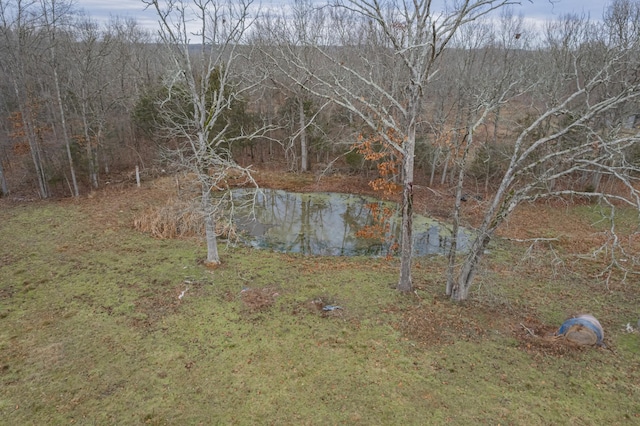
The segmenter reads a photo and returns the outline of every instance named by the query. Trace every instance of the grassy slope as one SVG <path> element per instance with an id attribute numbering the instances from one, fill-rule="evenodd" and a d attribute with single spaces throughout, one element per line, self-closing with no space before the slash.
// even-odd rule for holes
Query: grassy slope
<path id="1" fill-rule="evenodd" d="M 584 297 L 579 290 L 591 281 L 572 274 L 560 274 L 549 282 L 549 272 L 530 265 L 513 267 L 523 250 L 502 243 L 493 248 L 496 265 L 482 275 L 474 304 L 454 306 L 441 297 L 440 259 L 418 261 L 415 274 L 419 289 L 416 297 L 400 295 L 393 289 L 397 265 L 385 260 L 299 257 L 238 248 L 222 251 L 224 266 L 211 272 L 195 261 L 204 255 L 202 244 L 192 241 L 160 241 L 130 230 L 130 213 L 126 208 L 98 218 L 81 203 L 34 204 L 0 209 L 0 424 L 307 424 L 618 424 L 640 422 L 640 337 L 620 331 L 620 326 L 638 314 L 638 288 L 627 285 L 607 292 L 594 284 Z M 521 339 L 519 323 L 535 318 L 542 323 L 560 321 L 570 309 L 593 310 L 603 322 L 615 352 L 602 349 L 550 351 Z M 241 289 L 262 289 L 274 304 L 247 304 Z M 309 302 L 318 298 L 344 307 L 325 316 Z"/>

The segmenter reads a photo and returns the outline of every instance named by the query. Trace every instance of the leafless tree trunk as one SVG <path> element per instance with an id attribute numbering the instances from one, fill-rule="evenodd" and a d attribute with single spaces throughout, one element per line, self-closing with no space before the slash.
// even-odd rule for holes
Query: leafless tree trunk
<path id="1" fill-rule="evenodd" d="M 303 100 L 299 98 L 298 103 L 298 109 L 299 131 L 299 135 L 301 151 L 301 172 L 308 172 L 308 154 L 307 133 L 306 128 L 307 126 Z"/>
<path id="2" fill-rule="evenodd" d="M 13 2 L 0 0 L 0 30 L 3 41 L 2 46 L 4 60 L 0 63 L 6 75 L 10 78 L 19 112 L 24 137 L 28 143 L 38 185 L 38 192 L 41 198 L 47 198 L 51 195 L 45 170 L 45 159 L 38 138 L 36 130 L 36 117 L 37 101 L 32 93 L 32 89 L 27 68 L 28 58 L 37 56 L 40 46 L 41 39 L 40 35 L 36 30 L 37 15 L 33 7 L 34 3 L 20 0 Z"/>
<path id="3" fill-rule="evenodd" d="M 616 204 L 627 205 L 640 210 L 639 168 L 628 156 L 632 147 L 640 142 L 640 133 L 624 131 L 621 125 L 630 106 L 636 105 L 640 96 L 640 81 L 635 71 L 640 67 L 638 51 L 640 39 L 638 32 L 633 33 L 633 40 L 622 43 L 617 39 L 607 37 L 608 32 L 598 24 L 570 17 L 547 28 L 546 47 L 541 47 L 531 66 L 538 71 L 539 80 L 530 86 L 531 92 L 540 97 L 537 107 L 543 106 L 531 122 L 517 132 L 512 147 L 509 165 L 493 198 L 488 202 L 483 219 L 455 281 L 447 288 L 453 300 L 463 300 L 467 298 L 481 259 L 495 231 L 520 203 L 555 196 L 575 196 L 599 199 L 608 204 L 613 212 Z M 617 180 L 626 192 L 587 191 L 580 189 L 550 189 L 548 183 L 556 180 L 567 179 L 584 171 L 601 173 Z M 579 138 L 571 137 L 578 130 L 585 137 Z M 632 267 L 639 267 L 636 258 Z M 559 74 L 548 74 L 553 70 Z"/>
<path id="4" fill-rule="evenodd" d="M 1 192 L 0 195 L 2 196 L 6 196 L 9 192 L 8 186 L 2 163 L 2 159 L 0 157 L 0 188 Z"/>
<path id="5" fill-rule="evenodd" d="M 225 120 L 224 114 L 243 93 L 234 80 L 234 64 L 240 55 L 241 41 L 250 23 L 251 1 L 177 0 L 173 1 L 143 0 L 146 5 L 156 11 L 160 21 L 162 39 L 174 64 L 171 74 L 166 77 L 167 97 L 161 106 L 166 125 L 164 131 L 182 146 L 172 153 L 178 167 L 193 173 L 199 181 L 201 188 L 201 204 L 204 216 L 207 245 L 207 263 L 213 266 L 220 263 L 216 237 L 215 210 L 212 192 L 226 189 L 225 180 L 229 171 L 234 170 L 253 182 L 249 169 L 241 167 L 234 162 L 229 151 L 220 145 L 233 142 L 227 132 L 230 123 Z M 195 34 L 200 44 L 197 53 L 192 47 L 192 38 Z M 197 23 L 197 28 L 190 28 L 192 22 Z M 241 135 L 248 139 L 253 135 Z"/>
<path id="6" fill-rule="evenodd" d="M 451 179 L 455 189 L 455 200 L 452 216 L 452 242 L 448 254 L 448 260 L 446 294 L 450 296 L 455 286 L 456 263 L 458 255 L 457 237 L 462 224 L 461 214 L 463 197 L 472 198 L 464 193 L 469 157 L 480 149 L 483 143 L 476 135 L 477 130 L 486 123 L 489 117 L 503 105 L 517 97 L 524 86 L 523 65 L 517 63 L 517 59 L 506 46 L 499 48 L 496 44 L 496 36 L 495 27 L 486 22 L 474 22 L 459 31 L 456 37 L 459 57 L 457 71 L 458 95 L 455 100 L 456 105 L 456 121 L 452 129 L 451 154 L 452 172 L 456 177 Z M 515 19 L 508 12 L 502 16 L 501 28 L 508 28 L 512 35 L 521 31 Z M 519 48 L 527 48 L 521 44 Z"/>
<path id="7" fill-rule="evenodd" d="M 93 138 L 89 121 L 90 108 L 88 104 L 90 103 L 88 91 L 84 85 L 81 90 L 81 112 L 83 132 L 86 155 L 90 183 L 93 188 L 98 188 L 99 184 L 98 181 L 97 148 L 97 138 Z"/>
<path id="8" fill-rule="evenodd" d="M 265 24 L 282 47 L 279 55 L 274 54 L 275 63 L 285 63 L 305 73 L 295 73 L 281 65 L 280 70 L 292 79 L 308 88 L 314 95 L 327 98 L 353 113 L 375 134 L 393 148 L 402 159 L 402 227 L 400 276 L 397 288 L 402 291 L 411 291 L 413 192 L 416 133 L 420 120 L 425 89 L 436 71 L 437 61 L 458 29 L 463 25 L 511 2 L 507 0 L 464 0 L 441 14 L 432 9 L 432 1 L 426 0 L 417 2 L 398 0 L 382 3 L 357 0 L 339 0 L 334 5 L 330 23 L 324 23 L 325 14 L 312 6 L 320 31 L 314 40 L 307 40 L 303 47 L 297 47 L 288 31 L 286 18 Z M 308 66 L 301 55 L 311 48 L 325 61 L 322 68 Z M 300 74 L 311 80 L 311 85 L 301 79 Z"/>
<path id="9" fill-rule="evenodd" d="M 78 198 L 79 192 L 75 169 L 71 149 L 71 143 L 68 133 L 65 109 L 63 103 L 62 94 L 60 86 L 60 80 L 58 72 L 59 66 L 57 54 L 57 45 L 56 34 L 58 30 L 58 22 L 69 10 L 72 5 L 54 0 L 41 0 L 41 5 L 46 28 L 49 35 L 50 45 L 51 64 L 53 72 L 54 85 L 60 123 L 71 176 L 73 196 Z"/>
<path id="10" fill-rule="evenodd" d="M 257 25 L 259 29 L 251 34 L 251 43 L 259 48 L 262 54 L 261 62 L 271 73 L 270 79 L 276 89 L 282 92 L 289 99 L 291 111 L 285 111 L 286 118 L 290 121 L 281 128 L 288 124 L 290 128 L 289 142 L 285 147 L 285 152 L 290 168 L 297 171 L 305 172 L 309 171 L 309 147 L 310 130 L 313 130 L 319 113 L 327 104 L 322 105 L 317 113 L 309 113 L 309 107 L 317 97 L 309 89 L 315 82 L 306 78 L 306 69 L 315 67 L 322 58 L 311 49 L 306 49 L 305 46 L 312 44 L 322 30 L 323 20 L 322 13 L 316 13 L 317 9 L 309 2 L 305 0 L 296 1 L 280 16 L 273 17 L 265 13 Z M 280 41 L 287 43 L 289 48 L 296 50 L 299 55 L 298 59 L 306 65 L 304 69 L 282 61 L 282 56 L 274 53 L 282 46 L 277 46 Z M 273 27 L 282 26 L 275 35 L 272 31 Z M 285 72 L 279 71 L 286 68 Z"/>
<path id="11" fill-rule="evenodd" d="M 99 173 L 100 169 L 98 160 L 101 141 L 102 130 L 104 126 L 103 104 L 110 102 L 105 97 L 106 89 L 116 80 L 115 76 L 108 76 L 109 60 L 113 47 L 110 34 L 100 31 L 97 23 L 88 19 L 83 19 L 75 23 L 77 42 L 73 44 L 73 76 L 72 81 L 74 85 L 69 88 L 75 95 L 77 99 L 77 113 L 82 125 L 82 132 L 89 182 L 93 188 L 99 188 Z"/>

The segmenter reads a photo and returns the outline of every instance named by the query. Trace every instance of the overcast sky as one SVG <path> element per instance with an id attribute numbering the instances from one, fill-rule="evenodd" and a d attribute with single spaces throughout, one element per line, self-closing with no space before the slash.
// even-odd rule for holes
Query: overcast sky
<path id="1" fill-rule="evenodd" d="M 600 19 L 605 6 L 611 2 L 607 0 L 521 0 L 521 6 L 513 6 L 515 14 L 522 14 L 527 21 L 536 22 L 553 19 L 569 13 L 573 13 L 590 15 L 591 19 Z M 144 27 L 155 30 L 157 26 L 157 20 L 155 14 L 150 10 L 145 11 L 142 1 L 138 0 L 76 0 L 75 4 L 78 8 L 82 9 L 92 18 L 100 22 L 107 22 L 110 16 L 121 16 L 134 18 Z M 287 0 L 255 0 L 267 7 L 285 3 Z"/>

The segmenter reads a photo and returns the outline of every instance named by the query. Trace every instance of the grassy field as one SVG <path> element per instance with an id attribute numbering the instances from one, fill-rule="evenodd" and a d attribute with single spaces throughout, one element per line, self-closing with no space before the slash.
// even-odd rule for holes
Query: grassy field
<path id="1" fill-rule="evenodd" d="M 563 248 L 527 250 L 529 246 L 503 240 L 494 243 L 470 302 L 455 306 L 443 296 L 443 260 L 437 257 L 417 260 L 414 271 L 416 294 L 404 295 L 395 291 L 398 263 L 382 259 L 305 257 L 230 247 L 222 248 L 223 266 L 211 271 L 200 264 L 205 248 L 198 239 L 158 240 L 132 229 L 133 218 L 146 204 L 136 190 L 75 201 L 0 205 L 0 425 L 84 424 L 225 424 L 306 424 L 419 425 L 432 424 L 597 425 L 640 424 L 640 334 L 623 331 L 628 322 L 635 326 L 640 314 L 640 284 L 613 280 L 608 287 L 593 277 L 594 265 L 575 264 Z M 603 322 L 608 348 L 574 348 L 540 338 L 558 327 L 567 314 L 590 311 Z M 589 207 L 566 211 L 568 222 L 591 215 Z M 326 303 L 343 308 L 327 313 L 318 308 Z"/>

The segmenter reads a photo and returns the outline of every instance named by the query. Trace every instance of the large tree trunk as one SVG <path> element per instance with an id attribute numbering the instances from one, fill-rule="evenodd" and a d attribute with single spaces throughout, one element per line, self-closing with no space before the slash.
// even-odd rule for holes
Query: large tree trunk
<path id="1" fill-rule="evenodd" d="M 25 97 L 21 96 L 21 91 L 18 85 L 17 77 L 13 75 L 13 85 L 17 100 L 24 132 L 24 136 L 28 142 L 33 163 L 37 179 L 40 197 L 44 199 L 48 198 L 50 194 L 49 188 L 45 173 L 41 150 L 37 138 L 34 127 L 35 125 L 32 120 L 32 113 L 31 109 L 28 105 L 29 101 Z"/>
<path id="2" fill-rule="evenodd" d="M 65 113 L 62 100 L 62 97 L 57 69 L 55 54 L 53 54 L 54 70 L 54 77 L 57 101 L 60 117 L 60 123 L 63 133 L 64 142 L 72 180 L 73 190 L 73 196 L 78 198 L 79 192 L 70 144 L 70 140 L 68 134 Z"/>
<path id="3" fill-rule="evenodd" d="M 438 161 L 439 158 L 442 150 L 440 146 L 436 146 L 438 147 L 435 147 L 434 152 L 432 155 L 432 159 L 430 171 L 429 186 L 433 186 L 435 179 L 436 169 Z"/>
<path id="4" fill-rule="evenodd" d="M 299 112 L 299 124 L 300 128 L 299 132 L 301 151 L 301 172 L 308 172 L 308 149 L 306 127 L 306 119 L 304 109 L 304 102 L 302 98 L 299 98 Z"/>
<path id="5" fill-rule="evenodd" d="M 89 174 L 89 179 L 93 188 L 98 188 L 98 173 L 95 155 L 95 151 L 93 148 L 91 139 L 89 121 L 88 117 L 89 111 L 87 95 L 86 91 L 83 87 L 82 92 L 82 117 L 84 134 L 86 146 L 87 163 Z"/>
<path id="6" fill-rule="evenodd" d="M 455 286 L 454 284 L 455 280 L 455 267 L 457 256 L 457 248 L 458 234 L 460 226 L 460 217 L 462 193 L 464 177 L 464 169 L 462 166 L 459 170 L 458 181 L 456 187 L 455 206 L 454 204 L 452 233 L 451 246 L 448 253 L 448 261 L 447 276 L 446 293 L 448 296 L 452 296 L 452 291 Z"/>
<path id="7" fill-rule="evenodd" d="M 21 110 L 22 119 L 30 149 L 32 159 L 37 177 L 39 188 L 39 193 L 42 199 L 50 198 L 50 191 L 44 168 L 43 156 L 34 127 L 35 125 L 31 119 L 31 112 L 29 108 L 25 108 L 21 106 L 20 110 Z"/>
<path id="8" fill-rule="evenodd" d="M 72 181 L 72 194 L 75 198 L 79 196 L 79 192 L 70 144 L 70 139 L 68 134 L 65 110 L 63 104 L 62 95 L 58 70 L 59 69 L 56 37 L 58 30 L 57 24 L 61 17 L 57 12 L 61 12 L 63 16 L 70 6 L 63 0 L 61 3 L 56 0 L 50 0 L 48 3 L 43 1 L 42 6 L 43 16 L 46 23 L 50 41 L 51 63 L 53 73 L 56 98 L 61 127 Z"/>
<path id="9" fill-rule="evenodd" d="M 447 294 L 455 301 L 462 301 L 468 298 L 469 291 L 474 279 L 479 263 L 490 240 L 490 236 L 485 234 L 485 236 L 475 240 L 466 257 L 456 281 L 452 284 L 451 288 L 447 287 Z"/>
<path id="10" fill-rule="evenodd" d="M 2 165 L 2 162 L 0 158 L 0 196 L 3 196 L 9 193 L 9 191 L 7 183 Z"/>
<path id="11" fill-rule="evenodd" d="M 215 221 L 212 210 L 210 192 L 208 188 L 203 188 L 202 193 L 202 207 L 204 215 L 205 230 L 205 234 L 207 246 L 207 254 L 206 265 L 216 265 L 220 264 L 220 261 L 217 244 L 216 227 Z"/>
<path id="12" fill-rule="evenodd" d="M 448 166 L 450 161 L 451 155 L 451 150 L 448 146 L 446 149 L 446 153 L 445 158 L 443 163 L 443 167 L 442 174 L 440 178 L 440 184 L 443 185 L 445 184 L 447 175 L 448 173 Z"/>
<path id="13" fill-rule="evenodd" d="M 397 289 L 404 292 L 413 291 L 411 274 L 413 245 L 412 236 L 413 194 L 414 166 L 415 138 L 415 126 L 412 121 L 409 128 L 407 140 L 404 142 L 403 163 L 403 185 L 402 208 L 401 243 L 401 261 L 399 283 Z"/>

